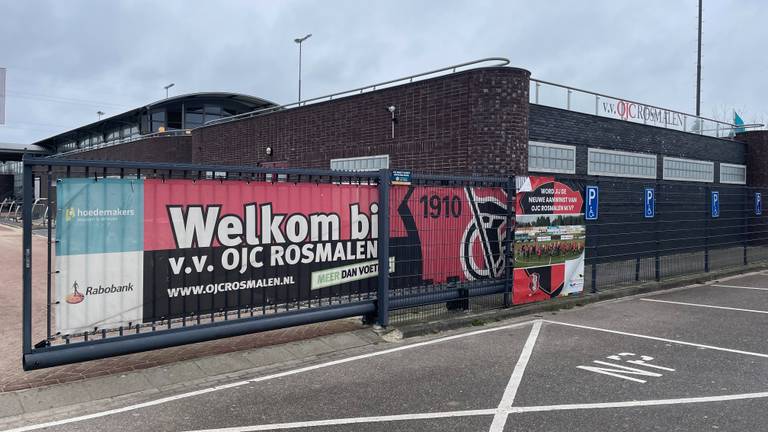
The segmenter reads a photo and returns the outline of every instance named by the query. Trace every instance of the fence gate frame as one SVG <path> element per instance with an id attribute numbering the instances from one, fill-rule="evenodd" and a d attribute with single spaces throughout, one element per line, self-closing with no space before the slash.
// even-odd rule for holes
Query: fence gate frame
<path id="1" fill-rule="evenodd" d="M 390 290 L 390 276 L 388 271 L 378 271 L 376 296 L 348 303 L 332 304 L 259 316 L 241 317 L 193 325 L 172 328 L 168 318 L 168 328 L 157 332 L 153 323 L 151 331 L 120 327 L 119 334 L 107 337 L 106 330 L 90 334 L 86 331 L 82 341 L 51 344 L 52 277 L 58 272 L 53 266 L 52 248 L 55 244 L 51 225 L 52 211 L 47 211 L 48 227 L 47 294 L 46 305 L 48 329 L 46 339 L 33 345 L 33 288 L 32 283 L 33 261 L 33 187 L 35 176 L 40 175 L 48 195 L 50 204 L 56 204 L 51 196 L 56 170 L 66 170 L 66 178 L 72 170 L 85 170 L 85 178 L 102 178 L 119 173 L 120 178 L 141 178 L 142 173 L 168 172 L 168 178 L 196 179 L 187 177 L 188 173 L 197 173 L 199 179 L 202 173 L 225 173 L 223 181 L 260 177 L 270 179 L 274 183 L 278 178 L 297 179 L 325 178 L 329 183 L 334 181 L 364 184 L 378 189 L 379 219 L 377 254 L 379 269 L 388 269 L 390 245 L 390 206 L 380 204 L 389 202 L 391 169 L 368 172 L 194 164 L 80 160 L 24 156 L 23 161 L 23 236 L 22 363 L 24 370 L 31 370 L 229 337 L 356 316 L 375 317 L 375 324 L 384 328 L 389 326 L 389 311 L 438 302 L 446 302 L 477 295 L 504 294 L 504 306 L 509 306 L 512 287 L 511 271 L 506 271 L 502 279 L 494 280 L 474 290 L 470 290 L 457 284 L 447 285 L 427 298 L 418 295 L 394 296 Z M 456 187 L 487 182 L 503 186 L 508 195 L 507 203 L 514 203 L 514 178 L 430 175 L 413 173 L 414 181 L 438 182 Z M 514 232 L 514 204 L 507 209 L 507 237 L 505 244 L 510 249 Z M 509 257 L 514 253 L 508 248 L 504 256 Z M 183 173 L 183 177 L 173 177 L 178 172 Z M 240 176 L 230 178 L 230 174 Z"/>

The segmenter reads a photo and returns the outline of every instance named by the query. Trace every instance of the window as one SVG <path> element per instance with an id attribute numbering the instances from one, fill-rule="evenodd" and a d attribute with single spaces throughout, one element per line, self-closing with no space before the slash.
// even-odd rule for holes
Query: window
<path id="1" fill-rule="evenodd" d="M 151 113 L 151 132 L 158 132 L 162 126 L 164 129 L 166 125 L 166 118 L 164 110 L 156 110 Z"/>
<path id="2" fill-rule="evenodd" d="M 656 179 L 657 156 L 650 154 L 628 152 L 589 148 L 588 151 L 588 174 L 591 175 Z"/>
<path id="3" fill-rule="evenodd" d="M 139 135 L 139 129 L 138 125 L 134 125 L 132 126 L 127 126 L 123 127 L 122 132 L 122 138 L 124 139 L 131 138 L 131 137 Z"/>
<path id="4" fill-rule="evenodd" d="M 348 171 L 376 171 L 380 169 L 389 168 L 389 155 L 376 155 L 378 156 L 360 157 L 337 159 L 332 159 L 330 162 L 330 168 L 333 170 Z"/>
<path id="5" fill-rule="evenodd" d="M 714 162 L 667 157 L 664 157 L 663 164 L 663 175 L 665 180 L 693 181 L 702 182 L 714 182 Z"/>
<path id="6" fill-rule="evenodd" d="M 220 119 L 222 116 L 222 110 L 220 106 L 216 105 L 212 105 L 206 104 L 205 107 L 205 122 L 208 122 L 214 120 Z"/>
<path id="7" fill-rule="evenodd" d="M 529 142 L 528 151 L 529 156 L 528 167 L 529 171 L 534 171 L 575 174 L 575 147 L 571 146 L 539 142 Z"/>
<path id="8" fill-rule="evenodd" d="M 109 142 L 116 141 L 120 139 L 120 129 L 116 129 L 111 131 L 107 134 L 107 139 L 105 139 Z"/>
<path id="9" fill-rule="evenodd" d="M 201 105 L 193 106 L 188 104 L 185 108 L 185 127 L 190 129 L 198 127 L 203 125 L 204 121 L 203 106 Z"/>
<path id="10" fill-rule="evenodd" d="M 741 184 L 746 184 L 746 165 L 720 163 L 720 183 Z"/>

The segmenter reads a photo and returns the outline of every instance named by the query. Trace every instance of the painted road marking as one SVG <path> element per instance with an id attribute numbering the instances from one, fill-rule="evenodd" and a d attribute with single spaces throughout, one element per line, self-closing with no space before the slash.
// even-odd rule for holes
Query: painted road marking
<path id="1" fill-rule="evenodd" d="M 496 409 L 426 413 L 334 419 L 314 421 L 269 424 L 223 428 L 188 431 L 189 432 L 249 432 L 311 427 L 383 422 L 434 419 L 456 417 L 465 417 L 495 415 Z M 721 402 L 752 399 L 768 398 L 768 392 L 750 393 L 675 399 L 643 400 L 638 400 L 622 402 L 593 403 L 589 404 L 571 404 L 512 407 L 505 410 L 509 414 L 594 409 L 621 408 L 627 408 Z"/>
<path id="2" fill-rule="evenodd" d="M 677 340 L 651 336 L 594 327 L 557 321 L 543 320 L 545 322 L 560 325 L 609 333 L 635 337 L 683 345 L 732 353 L 752 356 L 764 358 L 768 358 L 768 354 L 752 352 L 720 347 Z"/>
<path id="3" fill-rule="evenodd" d="M 489 431 L 492 432 L 502 432 L 506 423 L 508 415 L 507 408 L 512 406 L 534 347 L 543 323 L 539 320 L 533 324 L 530 334 L 521 352 L 520 356 L 498 406 Z"/>
<path id="4" fill-rule="evenodd" d="M 730 285 L 714 284 L 710 286 L 726 288 L 744 289 L 751 290 L 768 291 L 768 288 L 758 287 L 744 286 Z"/>
<path id="5" fill-rule="evenodd" d="M 646 383 L 646 380 L 632 377 L 627 375 L 635 375 L 658 378 L 663 376 L 663 373 L 649 371 L 619 364 L 606 362 L 601 360 L 593 360 L 593 363 L 603 366 L 609 366 L 609 368 L 594 366 L 587 366 L 581 365 L 576 367 L 579 369 L 640 383 Z M 635 353 L 619 353 L 617 354 L 608 356 L 605 358 L 616 361 L 625 361 L 630 364 L 652 368 L 665 371 L 674 372 L 676 369 L 651 364 L 647 363 L 655 358 L 644 355 L 637 356 Z M 630 360 L 625 360 L 624 357 L 640 357 L 640 359 Z"/>
<path id="6" fill-rule="evenodd" d="M 189 432 L 239 432 L 262 431 L 302 428 L 369 423 L 389 422 L 415 420 L 434 419 L 458 417 L 468 417 L 490 415 L 494 415 L 497 409 L 486 409 L 484 410 L 476 410 L 462 411 L 408 414 L 335 419 L 285 423 L 270 424 L 212 429 L 193 431 Z"/>
<path id="7" fill-rule="evenodd" d="M 655 299 L 641 298 L 640 301 L 654 302 L 679 305 L 688 306 L 709 308 L 725 310 L 744 312 L 764 314 L 768 314 L 768 311 L 737 308 L 730 307 L 709 305 L 692 303 L 671 301 Z"/>
<path id="8" fill-rule="evenodd" d="M 221 390 L 234 388 L 254 383 L 261 382 L 302 373 L 359 360 L 375 357 L 392 353 L 476 335 L 522 327 L 535 322 L 534 320 L 474 331 L 411 344 L 389 349 L 355 356 L 300 368 L 260 377 L 198 390 L 119 408 L 61 420 L 26 426 L 8 430 L 5 432 L 23 432 L 88 420 L 158 405 L 178 400 L 197 396 Z"/>

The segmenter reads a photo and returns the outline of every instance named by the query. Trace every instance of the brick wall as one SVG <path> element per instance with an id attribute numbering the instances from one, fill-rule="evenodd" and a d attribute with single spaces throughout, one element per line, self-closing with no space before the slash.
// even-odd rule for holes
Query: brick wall
<path id="1" fill-rule="evenodd" d="M 746 148 L 742 142 L 705 136 L 620 120 L 573 112 L 561 109 L 531 104 L 529 119 L 529 135 L 531 141 L 541 141 L 573 145 L 577 146 L 576 175 L 587 175 L 587 147 L 650 153 L 669 156 L 739 164 L 746 163 Z M 663 161 L 659 156 L 657 177 L 662 178 Z M 715 179 L 719 179 L 719 166 L 715 164 Z"/>
<path id="2" fill-rule="evenodd" d="M 528 107 L 529 71 L 512 68 L 481 68 L 431 79 L 261 116 L 198 129 L 193 132 L 193 161 L 201 163 L 241 164 L 262 164 L 279 162 L 291 167 L 329 168 L 331 159 L 386 154 L 390 155 L 391 168 L 430 172 L 499 175 L 527 173 Z M 391 131 L 391 116 L 386 107 L 391 105 L 396 106 L 395 138 Z M 272 156 L 266 155 L 266 147 L 272 147 Z"/>
<path id="3" fill-rule="evenodd" d="M 156 137 L 139 140 L 128 143 L 73 154 L 66 158 L 77 159 L 100 160 L 114 160 L 160 162 L 171 162 L 188 163 L 192 162 L 192 136 L 167 136 L 165 137 Z"/>
<path id="4" fill-rule="evenodd" d="M 736 139 L 746 144 L 747 156 L 747 181 L 750 186 L 768 187 L 768 169 L 765 168 L 768 166 L 768 130 L 757 130 L 737 134 Z"/>

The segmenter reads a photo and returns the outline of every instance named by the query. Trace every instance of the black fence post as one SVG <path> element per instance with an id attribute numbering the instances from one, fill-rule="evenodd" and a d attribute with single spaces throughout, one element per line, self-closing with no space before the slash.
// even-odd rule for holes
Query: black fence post
<path id="1" fill-rule="evenodd" d="M 377 246 L 378 262 L 378 279 L 377 302 L 377 325 L 383 327 L 387 327 L 389 322 L 389 264 L 390 212 L 389 203 L 390 181 L 390 171 L 382 168 L 379 172 L 379 181 L 378 185 L 379 195 L 379 205 L 378 242 Z"/>
<path id="2" fill-rule="evenodd" d="M 32 207 L 34 198 L 33 175 L 33 169 L 32 165 L 24 164 L 23 169 L 23 249 L 22 257 L 23 273 L 23 305 L 22 309 L 23 329 L 22 339 L 23 345 L 23 354 L 29 354 L 32 350 L 32 281 L 31 277 L 32 269 Z"/>
<path id="3" fill-rule="evenodd" d="M 709 251 L 709 244 L 710 228 L 709 230 L 710 223 L 712 204 L 712 192 L 710 187 L 706 187 L 706 194 L 705 201 L 709 204 L 706 209 L 705 224 L 705 228 L 704 261 L 704 272 L 710 272 Z"/>
<path id="4" fill-rule="evenodd" d="M 507 220 L 505 242 L 505 288 L 503 301 L 505 308 L 512 306 L 512 295 L 514 283 L 514 227 L 516 223 L 515 213 L 516 193 L 515 176 L 507 177 L 506 189 L 507 199 Z"/>
<path id="5" fill-rule="evenodd" d="M 597 286 L 596 282 L 597 278 L 597 265 L 599 253 L 599 233 L 598 229 L 599 219 L 599 207 L 598 210 L 598 219 L 591 224 L 593 228 L 592 233 L 595 237 L 594 250 L 591 272 L 591 293 L 597 293 Z M 595 183 L 599 191 L 599 179 Z M 585 230 L 587 226 L 586 215 L 585 215 Z M 599 204 L 599 198 L 598 201 Z M 585 210 L 586 213 L 586 207 Z"/>
<path id="6" fill-rule="evenodd" d="M 654 271 L 655 281 L 658 282 L 661 280 L 660 251 L 660 245 L 658 225 L 658 219 L 663 215 L 658 212 L 659 206 L 657 206 L 654 212 L 654 222 L 653 220 L 655 246 L 654 257 Z M 655 183 L 655 194 L 658 194 L 659 190 L 659 185 L 658 180 Z M 656 199 L 657 204 L 661 202 L 660 200 Z"/>
<path id="7" fill-rule="evenodd" d="M 754 207 L 754 194 L 750 194 L 750 191 L 748 187 L 744 187 L 743 191 L 744 191 L 743 197 L 744 201 L 743 210 L 743 230 L 742 228 L 743 236 L 743 264 L 744 266 L 748 265 L 748 241 L 749 231 L 748 227 L 750 215 L 750 198 L 752 198 L 752 203 Z M 755 212 L 755 209 L 751 210 Z"/>
<path id="8" fill-rule="evenodd" d="M 52 215 L 54 199 L 53 198 L 53 188 L 54 184 L 52 167 L 48 165 L 46 175 L 47 211 L 45 215 L 47 227 L 47 273 L 46 286 L 47 290 L 46 317 L 47 325 L 46 338 L 46 342 L 49 343 L 52 333 L 52 306 L 53 302 L 52 297 L 52 279 L 53 275 L 52 258 L 52 248 L 54 240 L 52 240 L 53 234 L 52 227 L 53 215 Z"/>

